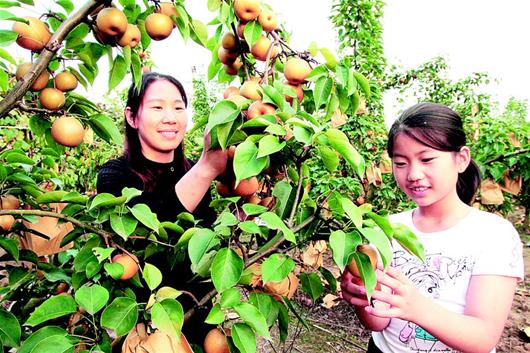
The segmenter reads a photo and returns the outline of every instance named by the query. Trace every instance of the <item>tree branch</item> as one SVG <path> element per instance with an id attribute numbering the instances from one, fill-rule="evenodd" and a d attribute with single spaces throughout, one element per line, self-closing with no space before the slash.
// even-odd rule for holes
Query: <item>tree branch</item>
<path id="1" fill-rule="evenodd" d="M 517 155 L 530 152 L 530 148 L 526 148 L 521 150 L 515 151 L 502 155 L 498 155 L 495 157 L 491 159 L 484 162 L 484 164 L 489 164 L 498 161 Z"/>
<path id="2" fill-rule="evenodd" d="M 110 233 L 69 216 L 55 212 L 50 211 L 36 210 L 18 210 L 0 210 L 0 216 L 5 215 L 20 215 L 18 216 L 27 215 L 32 215 L 46 217 L 51 217 L 60 219 L 71 223 L 77 226 L 89 231 L 97 234 L 101 236 L 105 239 L 111 239 L 113 235 Z"/>
<path id="3" fill-rule="evenodd" d="M 79 10 L 66 20 L 62 24 L 52 36 L 45 48 L 43 49 L 35 63 L 25 76 L 20 79 L 13 88 L 0 103 L 0 118 L 6 115 L 12 110 L 25 94 L 36 79 L 46 68 L 55 55 L 61 44 L 67 35 L 91 13 L 96 7 L 105 2 L 105 0 L 88 0 Z"/>

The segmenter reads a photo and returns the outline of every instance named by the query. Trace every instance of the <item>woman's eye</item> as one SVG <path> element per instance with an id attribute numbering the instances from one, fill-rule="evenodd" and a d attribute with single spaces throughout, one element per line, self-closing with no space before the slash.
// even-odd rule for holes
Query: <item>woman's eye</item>
<path id="1" fill-rule="evenodd" d="M 423 157 L 422 162 L 427 163 L 435 159 L 434 157 L 429 157 L 431 158 L 424 158 Z"/>
<path id="2" fill-rule="evenodd" d="M 394 162 L 394 165 L 397 167 L 401 167 L 405 166 L 406 163 L 404 162 Z"/>
<path id="3" fill-rule="evenodd" d="M 156 110 L 160 110 L 163 108 L 160 106 L 153 106 L 152 109 Z"/>

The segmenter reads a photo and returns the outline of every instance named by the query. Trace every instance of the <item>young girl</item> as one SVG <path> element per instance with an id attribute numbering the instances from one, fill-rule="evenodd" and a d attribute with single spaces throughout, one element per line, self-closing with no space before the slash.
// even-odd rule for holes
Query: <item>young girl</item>
<path id="1" fill-rule="evenodd" d="M 398 185 L 417 205 L 415 209 L 391 216 L 391 223 L 404 223 L 417 235 L 425 250 L 425 263 L 406 252 L 397 244 L 393 244 L 394 256 L 391 266 L 384 272 L 381 267 L 377 270 L 377 280 L 383 286 L 372 294 L 373 307 L 367 302 L 364 288 L 355 276 L 346 270 L 343 275 L 341 284 L 343 298 L 354 306 L 360 320 L 369 329 L 374 331 L 367 352 L 494 352 L 510 310 L 517 282 L 524 277 L 521 243 L 518 234 L 511 223 L 496 215 L 469 207 L 480 182 L 479 168 L 470 157 L 461 120 L 458 114 L 446 106 L 423 102 L 406 110 L 393 125 L 389 133 L 388 152 L 393 162 L 393 172 Z"/>
<path id="2" fill-rule="evenodd" d="M 184 157 L 183 142 L 188 120 L 186 112 L 187 98 L 182 84 L 173 77 L 156 73 L 150 73 L 143 76 L 141 86 L 136 89 L 133 84 L 129 89 L 125 112 L 125 149 L 122 157 L 106 162 L 98 172 L 97 189 L 98 193 L 110 193 L 119 197 L 124 187 L 133 187 L 142 191 L 141 195 L 132 199 L 127 205 L 132 206 L 139 203 L 147 204 L 160 220 L 174 222 L 181 212 L 189 212 L 204 225 L 210 225 L 215 219 L 215 213 L 209 206 L 211 200 L 209 189 L 212 181 L 226 169 L 227 152 L 208 149 L 209 140 L 205 137 L 205 148 L 199 160 L 195 164 Z M 169 286 L 192 293 L 199 299 L 214 287 L 209 283 L 199 283 L 192 281 L 193 275 L 190 269 L 190 261 L 184 258 L 185 254 L 166 251 L 167 257 L 157 253 L 145 259 L 165 273 L 163 286 Z M 203 322 L 209 310 L 202 308 L 197 308 L 191 298 L 185 295 L 178 297 L 185 311 L 194 307 L 198 313 L 184 325 L 183 331 L 190 341 L 201 342 L 209 329 Z M 149 290 L 139 288 L 136 292 L 139 301 L 146 302 L 149 297 Z M 138 251 L 143 251 L 150 242 L 137 239 L 132 246 Z"/>

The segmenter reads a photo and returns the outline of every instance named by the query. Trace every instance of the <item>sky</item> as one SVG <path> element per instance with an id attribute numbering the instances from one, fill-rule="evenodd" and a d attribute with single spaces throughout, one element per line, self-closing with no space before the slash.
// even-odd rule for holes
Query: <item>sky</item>
<path id="1" fill-rule="evenodd" d="M 510 96 L 530 100 L 530 90 L 527 85 L 530 80 L 530 43 L 527 38 L 530 33 L 530 1 L 526 0 L 444 0 L 387 0 L 384 10 L 383 27 L 384 50 L 389 64 L 396 64 L 406 68 L 413 68 L 439 55 L 443 55 L 449 62 L 451 79 L 463 78 L 473 72 L 486 72 L 499 81 L 487 89 L 502 106 Z M 332 0 L 266 0 L 292 34 L 291 45 L 295 50 L 304 50 L 313 40 L 320 46 L 336 49 L 337 45 L 336 34 L 329 19 Z M 151 48 L 152 56 L 157 66 L 155 70 L 173 75 L 182 81 L 191 94 L 192 66 L 196 67 L 197 72 L 205 74 L 210 58 L 210 53 L 190 40 L 186 45 L 176 29 L 169 38 L 160 42 L 153 42 Z M 206 9 L 207 0 L 186 0 L 186 6 L 192 16 L 206 23 L 216 16 Z M 397 111 L 407 108 L 397 104 L 395 98 L 390 95 L 385 98 L 387 121 L 392 121 Z M 107 78 L 102 74 L 93 89 L 88 91 L 87 95 L 100 97 L 102 91 L 106 91 Z M 107 72 L 106 62 L 102 59 L 100 72 Z M 44 8 L 50 1 L 36 1 L 34 2 Z M 23 56 L 28 54 L 16 52 Z"/>

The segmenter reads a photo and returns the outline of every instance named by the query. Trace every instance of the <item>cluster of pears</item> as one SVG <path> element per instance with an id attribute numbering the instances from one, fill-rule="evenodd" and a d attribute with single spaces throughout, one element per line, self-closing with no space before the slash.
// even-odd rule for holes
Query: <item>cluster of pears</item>
<path id="1" fill-rule="evenodd" d="M 94 14 L 96 18 L 95 21 L 96 25 L 94 30 L 96 39 L 101 43 L 111 45 L 128 46 L 132 48 L 136 47 L 141 41 L 141 33 L 137 25 L 129 23 L 125 14 L 120 10 L 112 6 L 100 9 Z M 172 18 L 178 17 L 178 13 L 173 3 L 169 2 L 162 2 L 156 7 L 154 12 L 147 16 L 145 20 L 145 29 L 150 38 L 158 41 L 169 37 L 175 27 L 175 23 Z"/>
<path id="2" fill-rule="evenodd" d="M 47 87 L 49 82 L 50 76 L 46 69 L 35 81 L 30 88 L 33 91 L 40 91 L 39 100 L 42 107 L 49 110 L 57 110 L 63 107 L 66 99 L 64 93 L 73 90 L 77 87 L 78 83 L 76 76 L 69 71 L 64 71 L 56 74 L 53 80 L 54 87 Z M 84 127 L 76 118 L 64 115 L 55 119 L 51 128 L 51 133 L 54 140 L 59 144 L 70 147 L 74 147 L 78 145 L 83 141 L 84 135 Z M 18 81 L 32 68 L 33 63 L 23 63 L 17 68 L 16 75 Z"/>
<path id="3" fill-rule="evenodd" d="M 234 33 L 227 32 L 222 36 L 221 46 L 218 50 L 218 58 L 223 63 L 226 73 L 233 75 L 237 74 L 242 65 L 242 61 L 239 57 L 240 52 L 245 52 L 249 51 L 256 60 L 260 61 L 264 61 L 275 58 L 280 51 L 267 36 L 267 34 L 279 28 L 277 16 L 269 9 L 262 7 L 261 0 L 235 0 L 233 4 L 234 11 L 239 21 L 236 32 L 238 39 Z M 257 21 L 261 25 L 263 32 L 256 42 L 249 48 L 244 37 L 244 29 L 249 21 Z"/>

